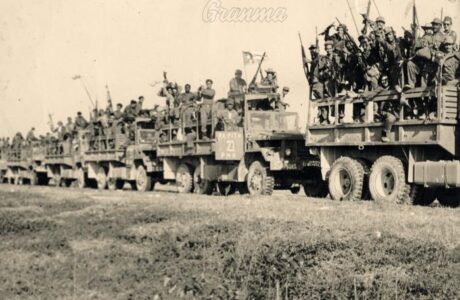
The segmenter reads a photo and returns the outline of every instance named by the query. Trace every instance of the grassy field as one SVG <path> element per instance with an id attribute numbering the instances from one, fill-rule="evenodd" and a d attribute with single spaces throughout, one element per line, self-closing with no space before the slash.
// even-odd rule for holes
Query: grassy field
<path id="1" fill-rule="evenodd" d="M 227 198 L 166 193 L 106 192 L 45 187 L 19 187 L 0 184 L 0 298 L 5 299 L 306 299 L 458 299 L 460 284 L 460 210 L 434 207 L 383 206 L 370 202 L 337 202 L 279 193 L 271 197 L 254 198 L 238 196 Z"/>

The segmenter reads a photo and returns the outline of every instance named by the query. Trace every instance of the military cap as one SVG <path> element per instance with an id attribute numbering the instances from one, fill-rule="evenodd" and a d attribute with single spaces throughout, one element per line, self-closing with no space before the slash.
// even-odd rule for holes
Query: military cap
<path id="1" fill-rule="evenodd" d="M 432 22 L 430 23 L 435 24 L 442 24 L 442 22 L 440 18 L 434 18 Z"/>
<path id="2" fill-rule="evenodd" d="M 235 72 L 235 75 L 242 75 L 242 71 L 239 69 L 238 68 Z"/>
<path id="3" fill-rule="evenodd" d="M 208 79 L 204 82 L 208 83 L 212 83 L 211 84 L 214 82 L 210 79 Z"/>
<path id="4" fill-rule="evenodd" d="M 386 26 L 384 30 L 385 34 L 393 33 L 394 32 L 392 27 L 390 26 Z"/>
<path id="5" fill-rule="evenodd" d="M 425 26 L 421 26 L 422 29 L 426 31 L 427 30 L 432 30 L 433 28 L 431 23 L 426 23 Z"/>
<path id="6" fill-rule="evenodd" d="M 130 103 L 132 104 L 136 104 L 136 101 L 135 100 L 131 100 Z"/>
<path id="7" fill-rule="evenodd" d="M 189 87 L 190 89 L 191 85 L 189 84 L 185 84 L 184 88 L 185 86 L 185 88 Z"/>
<path id="8" fill-rule="evenodd" d="M 317 49 L 316 45 L 315 44 L 311 44 L 309 48 L 309 50 Z"/>
<path id="9" fill-rule="evenodd" d="M 139 99 L 144 99 L 144 96 L 139 96 L 138 99 L 141 100 Z"/>
<path id="10" fill-rule="evenodd" d="M 116 107 L 117 106 L 118 107 L 122 107 L 123 105 L 121 103 L 117 103 Z"/>
<path id="11" fill-rule="evenodd" d="M 82 113 L 83 112 L 79 111 L 78 110 L 77 115 L 82 115 Z"/>
<path id="12" fill-rule="evenodd" d="M 444 45 L 452 45 L 454 44 L 454 40 L 451 36 L 447 36 L 442 43 Z"/>
<path id="13" fill-rule="evenodd" d="M 444 19 L 444 24 L 446 22 L 450 22 L 451 25 L 452 23 L 452 18 L 450 16 L 446 16 Z"/>
<path id="14" fill-rule="evenodd" d="M 326 41 L 325 41 L 324 45 L 326 46 L 329 45 L 333 46 L 333 42 L 330 40 Z"/>
<path id="15" fill-rule="evenodd" d="M 385 18 L 381 16 L 380 16 L 376 18 L 376 22 L 379 22 L 386 23 L 385 20 Z"/>
<path id="16" fill-rule="evenodd" d="M 283 91 L 289 92 L 290 88 L 289 90 L 289 87 L 285 87 L 287 86 L 283 87 Z"/>
<path id="17" fill-rule="evenodd" d="M 225 102 L 227 105 L 230 104 L 234 104 L 234 99 L 232 98 L 227 98 Z"/>
<path id="18" fill-rule="evenodd" d="M 272 68 L 268 68 L 266 71 L 267 75 L 269 73 L 275 74 L 276 73 Z"/>

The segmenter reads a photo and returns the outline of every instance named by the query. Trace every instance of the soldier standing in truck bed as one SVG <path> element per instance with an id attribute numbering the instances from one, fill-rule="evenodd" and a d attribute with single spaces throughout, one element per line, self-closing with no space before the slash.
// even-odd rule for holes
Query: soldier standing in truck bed
<path id="1" fill-rule="evenodd" d="M 228 97 L 233 99 L 234 101 L 234 105 L 236 110 L 239 111 L 242 109 L 242 103 L 244 99 L 244 95 L 247 91 L 247 85 L 246 81 L 242 78 L 242 71 L 238 69 L 235 72 L 235 77 L 231 80 L 229 84 L 229 88 Z"/>
<path id="2" fill-rule="evenodd" d="M 202 139 L 207 139 L 211 137 L 211 133 L 209 132 L 207 124 L 210 119 L 211 121 L 212 113 L 212 108 L 213 102 L 215 95 L 215 91 L 212 86 L 214 82 L 210 79 L 207 79 L 205 83 L 206 83 L 206 87 L 200 87 L 197 94 L 197 98 L 200 104 L 200 115 L 201 127 Z"/>
<path id="3" fill-rule="evenodd" d="M 271 68 L 270 68 L 266 70 L 266 76 L 262 79 L 261 84 L 262 85 L 271 87 L 271 92 L 275 93 L 277 91 L 278 87 L 276 75 L 276 72 Z"/>
<path id="4" fill-rule="evenodd" d="M 234 107 L 234 100 L 230 98 L 226 100 L 225 109 L 218 111 L 217 115 L 216 117 L 220 125 L 223 126 L 224 131 L 237 131 L 240 126 L 241 121 L 241 117 Z"/>
<path id="5" fill-rule="evenodd" d="M 444 41 L 442 45 L 442 49 L 444 52 L 444 56 L 442 59 L 442 63 L 441 80 L 443 85 L 449 85 L 454 86 L 458 85 L 459 81 L 460 71 L 459 67 L 460 53 L 453 51 L 454 43 L 454 39 L 448 35 Z"/>
<path id="6" fill-rule="evenodd" d="M 441 45 L 443 42 L 445 38 L 444 34 L 442 31 L 442 23 L 441 19 L 435 17 L 431 23 L 433 27 L 433 40 L 434 48 L 435 50 L 439 50 L 441 49 Z"/>
<path id="7" fill-rule="evenodd" d="M 454 50 L 459 50 L 455 48 L 457 40 L 457 36 L 456 32 L 452 30 L 452 19 L 450 16 L 446 16 L 443 21 L 444 31 L 444 35 L 447 37 L 451 37 L 453 41 L 454 46 Z"/>
<path id="8" fill-rule="evenodd" d="M 84 129 L 88 126 L 88 123 L 84 117 L 83 117 L 81 112 L 77 112 L 77 117 L 75 119 L 75 126 L 77 130 Z"/>
<path id="9" fill-rule="evenodd" d="M 310 84 L 311 93 L 314 99 L 322 99 L 324 96 L 324 86 L 319 77 L 319 67 L 318 69 L 320 59 L 319 50 L 316 46 L 317 45 L 312 44 L 309 48 L 310 53 L 311 57 L 310 68 L 308 76 L 309 86 Z"/>

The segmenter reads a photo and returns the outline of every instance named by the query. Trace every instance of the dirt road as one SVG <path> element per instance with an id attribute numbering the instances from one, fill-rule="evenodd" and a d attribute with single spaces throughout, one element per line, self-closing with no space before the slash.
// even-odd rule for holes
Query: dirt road
<path id="1" fill-rule="evenodd" d="M 165 192 L 143 193 L 128 191 L 106 191 L 0 185 L 0 296 L 5 299 L 180 299 L 286 299 L 337 298 L 459 298 L 458 285 L 460 281 L 460 210 L 432 207 L 384 206 L 371 202 L 348 203 L 317 199 L 308 199 L 304 196 L 278 193 L 271 197 L 252 198 L 248 196 L 216 197 L 177 194 Z"/>

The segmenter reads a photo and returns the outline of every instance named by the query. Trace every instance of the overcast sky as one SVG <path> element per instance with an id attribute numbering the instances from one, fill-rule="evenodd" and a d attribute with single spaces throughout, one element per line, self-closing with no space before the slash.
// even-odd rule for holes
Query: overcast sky
<path id="1" fill-rule="evenodd" d="M 226 9 L 248 7 L 285 8 L 286 16 L 284 22 L 250 22 L 232 23 L 219 21 L 207 22 L 203 21 L 203 12 L 209 0 L 172 0 L 168 1 L 148 0 L 43 0 L 39 1 L 21 0 L 1 0 L 0 5 L 0 136 L 11 135 L 17 131 L 25 132 L 34 125 L 40 134 L 47 130 L 48 113 L 53 114 L 54 121 L 63 120 L 69 115 L 74 116 L 79 109 L 87 116 L 91 105 L 80 81 L 71 78 L 80 73 L 88 84 L 92 97 L 99 100 L 100 106 L 105 105 L 105 84 L 109 85 L 114 102 L 128 103 L 130 99 L 144 95 L 148 106 L 164 103 L 162 99 L 155 96 L 159 87 L 151 88 L 150 83 L 162 80 L 162 70 L 168 71 L 168 78 L 181 84 L 190 83 L 194 91 L 207 78 L 213 78 L 218 97 L 225 97 L 230 80 L 236 68 L 244 69 L 241 51 L 266 51 L 269 57 L 263 68 L 271 67 L 278 71 L 278 84 L 291 87 L 289 99 L 293 111 L 299 112 L 301 120 L 305 120 L 308 90 L 301 65 L 298 30 L 302 35 L 306 47 L 315 39 L 315 25 L 320 32 L 337 17 L 348 25 L 353 35 L 357 36 L 346 0 L 329 1 L 257 0 L 250 1 L 220 0 L 220 6 Z M 454 20 L 454 28 L 459 32 L 460 0 L 416 0 L 420 22 L 425 23 L 440 15 L 442 7 L 445 15 L 451 15 Z M 380 12 L 400 35 L 403 26 L 408 28 L 411 21 L 410 0 L 375 0 Z M 367 0 L 349 0 L 355 17 L 361 23 L 360 13 L 365 13 Z M 373 5 L 371 11 L 371 18 L 378 16 L 377 8 Z"/>

